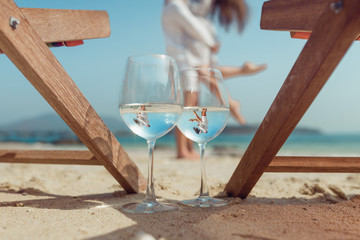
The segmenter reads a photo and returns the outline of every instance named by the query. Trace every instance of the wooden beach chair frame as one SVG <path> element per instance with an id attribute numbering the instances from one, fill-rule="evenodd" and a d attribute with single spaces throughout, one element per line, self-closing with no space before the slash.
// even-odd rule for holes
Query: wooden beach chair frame
<path id="1" fill-rule="evenodd" d="M 265 171 L 276 172 L 360 172 L 360 157 L 276 157 L 276 155 L 320 91 L 355 39 L 360 35 L 360 0 L 272 0 L 264 3 L 262 11 L 261 24 L 261 29 L 297 32 L 312 32 L 310 37 L 299 56 L 257 131 L 225 188 L 226 192 L 232 196 L 246 198 L 259 179 Z"/>
<path id="2" fill-rule="evenodd" d="M 12 0 L 0 0 L 0 48 L 73 131 L 90 151 L 53 151 L 1 150 L 0 162 L 9 162 L 44 163 L 67 164 L 102 164 L 127 192 L 137 192 L 143 189 L 146 183 L 140 171 L 102 120 L 49 49 L 46 43 L 108 37 L 110 33 L 109 17 L 106 11 L 67 10 L 18 8 Z"/>

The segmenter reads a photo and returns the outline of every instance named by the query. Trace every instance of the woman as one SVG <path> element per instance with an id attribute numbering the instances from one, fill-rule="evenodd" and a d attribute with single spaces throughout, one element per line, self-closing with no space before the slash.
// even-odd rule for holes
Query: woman
<path id="1" fill-rule="evenodd" d="M 193 0 L 189 2 L 182 0 L 166 0 L 162 18 L 162 22 L 167 48 L 167 54 L 174 57 L 178 64 L 180 70 L 187 67 L 215 67 L 221 71 L 225 79 L 237 76 L 256 73 L 265 69 L 267 65 L 256 65 L 248 62 L 239 67 L 229 66 L 217 66 L 216 54 L 220 46 L 219 42 L 217 41 L 215 28 L 209 18 L 210 13 L 218 15 L 220 23 L 227 29 L 234 21 L 238 26 L 239 32 L 243 29 L 247 15 L 245 3 L 241 0 Z M 178 130 L 176 134 L 177 144 L 177 158 L 198 159 L 199 155 L 194 151 L 192 142 L 183 135 Z M 186 91 L 186 89 L 196 89 L 198 82 L 185 82 L 185 105 L 197 105 L 197 100 L 196 94 Z M 247 123 L 239 111 L 240 103 L 229 96 L 230 110 L 233 117 L 241 124 Z"/>
<path id="2" fill-rule="evenodd" d="M 187 4 L 184 0 L 166 0 L 162 17 L 162 23 L 165 39 L 167 45 L 166 50 L 168 55 L 174 57 L 180 70 L 185 68 L 198 66 L 201 64 L 201 60 L 194 55 L 185 43 L 185 39 L 193 39 L 205 46 L 209 49 L 213 49 L 214 52 L 218 46 L 215 38 L 214 37 L 203 24 L 203 22 L 191 12 Z M 193 143 L 188 139 L 177 129 L 176 131 L 177 151 L 177 158 L 195 159 L 199 159 L 199 155 L 193 148 Z M 196 105 L 197 102 L 196 95 L 188 91 L 185 91 L 185 105 Z M 195 89 L 198 83 L 193 81 L 189 81 L 184 84 L 186 89 Z"/>

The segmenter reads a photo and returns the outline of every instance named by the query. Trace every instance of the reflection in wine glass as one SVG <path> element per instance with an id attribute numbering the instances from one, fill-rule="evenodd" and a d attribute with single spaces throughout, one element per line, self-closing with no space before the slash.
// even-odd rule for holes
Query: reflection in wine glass
<path id="1" fill-rule="evenodd" d="M 130 203 L 121 207 L 125 211 L 135 213 L 152 213 L 156 212 L 178 210 L 177 204 L 167 203 L 156 201 L 153 178 L 153 153 L 156 140 L 170 131 L 176 124 L 182 113 L 183 100 L 181 87 L 179 81 L 179 76 L 175 60 L 169 56 L 163 55 L 139 55 L 129 57 L 127 61 L 126 69 L 121 88 L 119 109 L 121 116 L 126 124 L 133 132 L 146 140 L 148 144 L 148 175 L 146 196 L 143 202 L 139 203 Z"/>
<path id="2" fill-rule="evenodd" d="M 181 132 L 190 139 L 198 143 L 200 149 L 201 159 L 201 179 L 200 196 L 194 199 L 182 201 L 183 204 L 193 206 L 206 207 L 223 206 L 227 204 L 227 200 L 211 198 L 209 194 L 206 178 L 204 155 L 206 144 L 220 134 L 225 127 L 229 116 L 229 106 L 228 93 L 226 88 L 220 71 L 212 68 L 189 68 L 180 72 L 181 81 L 186 84 L 187 88 L 184 88 L 185 102 L 182 115 L 177 125 Z M 186 83 L 191 82 L 191 84 Z"/>

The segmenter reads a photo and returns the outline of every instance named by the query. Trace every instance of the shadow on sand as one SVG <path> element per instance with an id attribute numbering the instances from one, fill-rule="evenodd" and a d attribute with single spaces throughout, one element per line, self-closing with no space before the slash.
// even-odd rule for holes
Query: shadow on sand
<path id="1" fill-rule="evenodd" d="M 273 198 L 249 197 L 245 200 L 237 198 L 224 198 L 229 201 L 229 205 L 223 207 L 213 208 L 194 208 L 179 204 L 179 211 L 150 214 L 136 214 L 126 213 L 121 210 L 121 205 L 131 202 L 143 200 L 145 194 L 128 194 L 124 191 L 117 191 L 110 193 L 75 196 L 69 196 L 52 194 L 31 188 L 16 191 L 6 190 L 0 191 L 9 194 L 22 194 L 45 197 L 41 199 L 18 201 L 6 201 L 0 202 L 0 207 L 22 207 L 56 209 L 65 210 L 98 208 L 109 207 L 117 210 L 136 223 L 134 225 L 116 230 L 111 232 L 87 239 L 91 240 L 110 239 L 134 239 L 138 233 L 146 233 L 151 235 L 155 238 L 176 239 L 217 239 L 221 238 L 222 234 L 227 234 L 227 239 L 234 237 L 234 239 L 276 239 L 280 236 L 273 236 L 269 228 L 269 235 L 257 235 L 255 231 L 251 232 L 251 224 L 256 227 L 257 221 L 269 221 L 269 226 L 272 228 L 275 221 L 278 225 L 285 224 L 296 224 L 301 220 L 282 218 L 283 214 L 290 215 L 293 211 L 301 215 L 297 217 L 312 224 L 311 221 L 316 222 L 316 212 L 320 211 L 337 212 L 339 215 L 350 214 L 350 220 L 358 216 L 351 216 L 351 212 L 347 212 L 335 206 L 339 204 L 330 203 L 325 197 L 320 197 L 311 199 L 299 198 Z M 340 202 L 340 204 L 352 204 L 351 207 L 360 207 L 360 196 L 355 196 L 351 200 Z M 222 233 L 214 232 L 216 228 L 211 227 L 217 224 L 221 224 Z M 360 234 L 353 232 L 347 233 L 354 238 L 360 238 Z M 329 226 L 329 231 L 338 231 L 338 229 L 332 229 Z M 174 199 L 160 199 L 162 200 L 175 201 Z M 313 211 L 306 211 L 311 208 Z"/>

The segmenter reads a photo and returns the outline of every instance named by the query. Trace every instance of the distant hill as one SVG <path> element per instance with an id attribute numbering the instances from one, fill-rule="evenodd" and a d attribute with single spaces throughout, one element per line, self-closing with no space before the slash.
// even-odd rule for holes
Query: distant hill
<path id="1" fill-rule="evenodd" d="M 56 114 L 45 114 L 32 118 L 26 119 L 9 124 L 0 126 L 0 132 L 4 133 L 21 132 L 31 133 L 38 132 L 67 132 L 72 133 L 71 129 L 67 126 L 65 122 Z M 101 116 L 103 120 L 110 130 L 116 135 L 125 135 L 130 133 L 129 129 L 122 120 L 120 116 L 118 118 L 106 116 Z M 258 128 L 259 125 L 255 124 L 249 124 L 245 126 L 233 125 L 228 125 L 224 130 L 222 134 L 254 134 Z M 309 128 L 299 127 L 295 129 L 294 133 L 313 134 L 321 134 L 320 130 Z"/>
<path id="2" fill-rule="evenodd" d="M 20 121 L 17 121 L 13 123 L 0 126 L 0 131 L 3 132 L 72 132 L 65 122 L 56 114 L 49 113 L 51 114 L 45 114 L 32 118 L 25 119 Z M 112 132 L 127 132 L 129 131 L 125 124 L 121 119 L 121 117 L 117 118 L 105 116 L 102 116 L 102 119 L 108 127 Z"/>
<path id="3" fill-rule="evenodd" d="M 225 129 L 223 130 L 222 134 L 227 134 L 231 135 L 232 134 L 236 135 L 239 134 L 254 134 L 257 130 L 259 126 L 258 124 L 247 124 L 249 125 L 241 126 L 227 125 Z M 293 133 L 298 134 L 321 134 L 321 131 L 317 129 L 310 128 L 304 127 L 296 127 Z"/>

